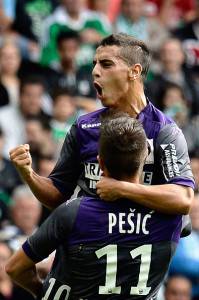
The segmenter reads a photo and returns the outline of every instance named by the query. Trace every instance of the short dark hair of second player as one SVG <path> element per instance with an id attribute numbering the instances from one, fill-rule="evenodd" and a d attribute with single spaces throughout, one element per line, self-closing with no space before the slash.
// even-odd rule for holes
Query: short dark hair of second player
<path id="1" fill-rule="evenodd" d="M 114 116 L 108 116 L 104 117 L 101 121 L 102 123 L 100 131 L 99 153 L 101 158 L 102 158 L 107 169 L 110 174 L 110 176 L 116 179 L 121 179 L 124 177 L 128 177 L 136 175 L 138 171 L 142 168 L 146 157 L 147 149 L 147 141 L 145 133 L 143 128 L 141 124 L 138 120 L 131 118 L 128 114 L 122 113 L 118 113 Z"/>
<path id="2" fill-rule="evenodd" d="M 100 42 L 98 46 L 116 46 L 121 48 L 120 54 L 122 59 L 127 63 L 127 65 L 131 66 L 139 63 L 142 67 L 142 73 L 141 73 L 143 80 L 146 76 L 150 65 L 151 57 L 150 52 L 147 46 L 143 41 L 136 39 L 129 35 L 122 33 L 118 33 L 120 34 L 113 34 L 106 37 Z"/>

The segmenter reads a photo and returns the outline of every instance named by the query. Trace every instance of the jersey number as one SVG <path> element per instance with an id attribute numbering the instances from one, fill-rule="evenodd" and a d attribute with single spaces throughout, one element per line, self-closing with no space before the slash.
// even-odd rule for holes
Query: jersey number
<path id="1" fill-rule="evenodd" d="M 71 288 L 67 285 L 61 285 L 58 289 L 53 299 L 54 300 L 59 300 L 63 292 L 66 291 L 66 293 L 65 300 L 67 300 L 69 297 L 70 292 Z M 41 300 L 48 300 L 52 290 L 55 284 L 56 280 L 55 278 L 50 278 L 49 282 L 50 284 L 47 290 L 45 295 L 44 296 Z"/>
<path id="2" fill-rule="evenodd" d="M 106 273 L 105 286 L 99 286 L 99 294 L 121 294 L 121 286 L 116 286 L 117 268 L 117 245 L 108 245 L 100 249 L 95 252 L 98 259 L 105 255 L 107 256 Z M 130 252 L 132 259 L 133 259 L 141 254 L 141 262 L 138 282 L 137 286 L 132 286 L 130 291 L 130 295 L 147 295 L 150 291 L 152 287 L 147 287 L 147 283 L 148 279 L 150 266 L 152 245 L 143 245 L 134 249 Z"/>

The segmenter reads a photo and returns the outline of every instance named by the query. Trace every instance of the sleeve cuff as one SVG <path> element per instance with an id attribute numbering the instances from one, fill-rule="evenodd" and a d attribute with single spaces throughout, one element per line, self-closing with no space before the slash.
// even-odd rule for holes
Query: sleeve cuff
<path id="1" fill-rule="evenodd" d="M 30 243 L 29 245 L 28 240 L 26 240 L 22 246 L 22 248 L 25 253 L 30 259 L 36 263 L 41 261 L 45 258 L 47 257 L 40 257 L 36 254 L 34 252 L 31 248 Z"/>

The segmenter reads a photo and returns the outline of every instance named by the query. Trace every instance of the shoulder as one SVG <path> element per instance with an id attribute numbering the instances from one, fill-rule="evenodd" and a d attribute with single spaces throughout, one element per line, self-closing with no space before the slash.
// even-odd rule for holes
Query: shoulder
<path id="1" fill-rule="evenodd" d="M 79 207 L 82 200 L 82 197 L 77 197 L 79 198 L 74 198 L 67 201 L 62 204 L 57 208 L 55 210 L 52 215 L 54 219 L 56 219 L 61 223 L 63 227 L 69 228 L 71 229 L 75 221 L 77 213 L 78 213 Z"/>
<path id="2" fill-rule="evenodd" d="M 97 110 L 93 112 L 80 116 L 77 120 L 77 126 L 82 128 L 83 129 L 98 127 L 99 127 L 101 123 L 100 121 L 100 117 L 103 111 L 104 111 L 108 108 L 104 108 Z"/>
<path id="3" fill-rule="evenodd" d="M 47 26 L 51 26 L 50 25 L 57 22 L 60 23 L 59 20 L 59 19 L 63 19 L 64 15 L 64 14 L 63 10 L 61 6 L 58 6 L 52 14 L 46 18 L 44 23 L 46 27 Z"/>

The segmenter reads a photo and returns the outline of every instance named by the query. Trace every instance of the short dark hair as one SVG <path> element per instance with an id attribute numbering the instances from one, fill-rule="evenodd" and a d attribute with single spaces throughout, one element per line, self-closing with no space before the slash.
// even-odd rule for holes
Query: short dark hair
<path id="1" fill-rule="evenodd" d="M 147 46 L 144 42 L 124 33 L 119 33 L 117 34 L 112 34 L 107 37 L 106 37 L 99 43 L 98 47 L 103 46 L 116 46 L 121 48 L 120 54 L 122 59 L 130 66 L 135 65 L 133 64 L 139 63 L 142 67 L 142 71 L 141 76 L 142 74 L 143 80 L 146 76 L 150 65 L 151 57 L 150 52 Z"/>
<path id="2" fill-rule="evenodd" d="M 20 94 L 24 91 L 24 87 L 28 85 L 41 85 L 45 91 L 46 85 L 43 77 L 38 75 L 29 75 L 31 76 L 23 77 L 20 83 Z"/>
<path id="3" fill-rule="evenodd" d="M 53 91 L 52 96 L 54 102 L 56 102 L 56 99 L 60 96 L 65 96 L 72 97 L 72 93 L 71 92 L 68 88 L 64 87 L 65 88 L 59 87 L 61 88 L 57 88 Z"/>
<path id="4" fill-rule="evenodd" d="M 116 179 L 120 179 L 124 176 L 131 176 L 136 175 L 143 165 L 147 149 L 147 141 L 145 132 L 140 122 L 132 117 L 125 113 L 107 114 L 107 113 L 102 117 L 101 124 L 99 147 L 99 152 L 100 156 L 103 160 L 106 167 L 111 176 Z"/>
<path id="5" fill-rule="evenodd" d="M 80 43 L 80 36 L 78 32 L 71 30 L 66 31 L 62 30 L 57 36 L 56 43 L 57 43 L 57 47 L 59 48 L 61 43 L 66 40 L 74 39 L 75 40 L 79 43 Z"/>

